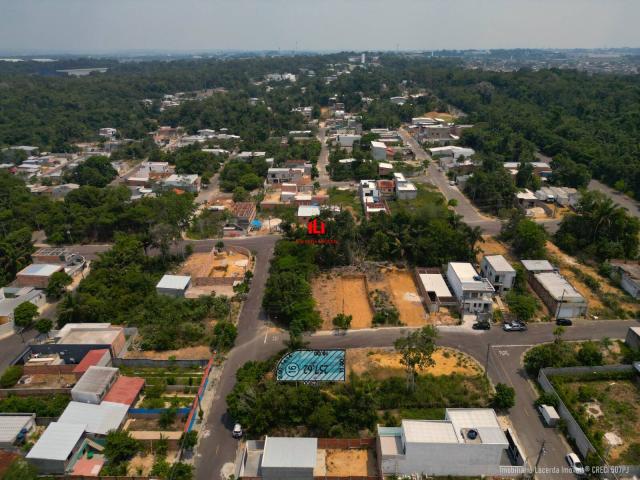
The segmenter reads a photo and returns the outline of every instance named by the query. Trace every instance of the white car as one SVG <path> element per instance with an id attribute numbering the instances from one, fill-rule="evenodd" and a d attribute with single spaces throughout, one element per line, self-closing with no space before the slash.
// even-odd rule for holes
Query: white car
<path id="1" fill-rule="evenodd" d="M 241 425 L 237 423 L 234 427 L 232 433 L 233 438 L 239 439 L 240 438 L 243 436 L 243 433 Z"/>
<path id="2" fill-rule="evenodd" d="M 575 475 L 580 476 L 585 476 L 585 469 L 583 465 L 578 456 L 574 453 L 568 453 L 565 458 L 569 466 L 572 470 Z"/>

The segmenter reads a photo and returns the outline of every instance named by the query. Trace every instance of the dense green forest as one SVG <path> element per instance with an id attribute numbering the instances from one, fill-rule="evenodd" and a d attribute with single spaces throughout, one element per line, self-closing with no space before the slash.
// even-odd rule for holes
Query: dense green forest
<path id="1" fill-rule="evenodd" d="M 58 321 L 60 326 L 70 322 L 107 322 L 138 327 L 142 336 L 141 349 L 168 350 L 207 342 L 207 332 L 204 322 L 205 318 L 226 319 L 230 306 L 227 297 L 204 296 L 197 299 L 180 299 L 156 294 L 155 286 L 161 277 L 179 258 L 164 255 L 152 257 L 145 255 L 142 242 L 132 236 L 118 235 L 112 249 L 100 255 L 99 259 L 93 262 L 91 274 L 81 282 L 77 291 L 64 297 L 58 306 Z"/>
<path id="2" fill-rule="evenodd" d="M 286 130 L 300 128 L 301 118 L 290 110 L 299 105 L 326 106 L 332 96 L 343 102 L 348 110 L 363 110 L 364 127 L 392 127 L 430 109 L 446 109 L 445 101 L 468 114 L 463 120 L 478 126 L 464 134 L 463 141 L 480 153 L 500 160 L 529 161 L 537 151 L 558 159 L 557 182 L 584 185 L 590 174 L 621 190 L 640 196 L 640 80 L 634 76 L 610 75 L 590 75 L 569 70 L 520 71 L 507 73 L 466 70 L 454 60 L 408 58 L 390 54 L 381 56 L 382 67 L 356 70 L 330 83 L 324 81 L 323 75 L 333 73 L 330 64 L 345 61 L 345 55 L 285 57 L 269 58 L 157 61 L 127 63 L 105 60 L 92 62 L 109 68 L 107 73 L 78 78 L 59 77 L 53 67 L 26 62 L 22 65 L 2 65 L 0 69 L 0 145 L 32 144 L 58 151 L 70 150 L 72 142 L 95 137 L 98 127 L 116 126 L 123 137 L 141 139 L 160 123 L 185 126 L 190 133 L 200 128 L 228 128 L 231 132 L 245 136 L 248 144 L 265 142 L 273 133 L 284 134 Z M 164 94 L 224 87 L 230 93 L 216 94 L 202 101 L 185 102 L 179 107 L 159 112 L 159 101 Z M 297 83 L 274 89 L 261 80 L 268 73 L 289 71 L 298 74 L 301 68 L 316 72 L 313 76 L 298 75 Z M 403 84 L 410 91 L 426 93 L 401 106 L 393 105 L 386 98 L 403 93 L 399 87 Z M 249 103 L 250 96 L 263 99 L 256 106 Z M 145 98 L 153 100 L 151 107 L 140 102 Z M 362 98 L 374 98 L 368 106 Z"/>

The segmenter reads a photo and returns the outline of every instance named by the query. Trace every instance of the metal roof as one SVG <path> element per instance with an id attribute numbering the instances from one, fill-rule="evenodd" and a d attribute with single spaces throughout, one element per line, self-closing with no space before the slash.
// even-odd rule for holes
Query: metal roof
<path id="1" fill-rule="evenodd" d="M 508 261 L 501 255 L 491 255 L 483 257 L 492 267 L 496 272 L 515 272 L 514 268 L 510 265 Z"/>
<path id="2" fill-rule="evenodd" d="M 105 435 L 111 430 L 116 430 L 120 427 L 126 416 L 130 405 L 110 402 L 102 402 L 98 405 L 71 401 L 58 420 L 59 423 L 74 424 L 83 425 L 85 431 L 94 434 Z"/>
<path id="3" fill-rule="evenodd" d="M 550 262 L 546 260 L 522 260 L 521 262 L 524 267 L 527 271 L 553 271 L 554 268 Z"/>
<path id="4" fill-rule="evenodd" d="M 82 436 L 85 430 L 86 424 L 72 423 L 52 422 L 47 428 L 26 456 L 26 458 L 41 459 L 64 461 L 68 458 L 75 446 Z"/>
<path id="5" fill-rule="evenodd" d="M 315 468 L 317 460 L 317 438 L 272 437 L 267 436 L 265 442 L 261 466 L 276 468 L 280 467 L 299 468 Z"/>
<path id="6" fill-rule="evenodd" d="M 188 286 L 191 280 L 191 276 L 173 275 L 164 275 L 161 279 L 156 286 L 156 288 L 164 289 L 179 290 L 185 290 Z"/>
<path id="7" fill-rule="evenodd" d="M 543 272 L 535 274 L 535 278 L 550 295 L 557 301 L 578 303 L 585 300 L 583 296 L 560 274 L 556 272 Z"/>
<path id="8" fill-rule="evenodd" d="M 311 217 L 320 215 L 320 209 L 318 206 L 306 205 L 300 205 L 298 208 L 297 216 L 300 217 Z"/>
<path id="9" fill-rule="evenodd" d="M 436 274 L 431 274 L 428 273 L 424 274 L 419 274 L 419 277 L 424 287 L 426 292 L 434 292 L 439 297 L 451 297 L 453 296 L 448 287 L 442 275 L 438 273 Z"/>
<path id="10" fill-rule="evenodd" d="M 25 426 L 36 417 L 32 414 L 14 415 L 10 415 L 0 414 L 0 443 L 13 443 L 16 437 Z"/>
<path id="11" fill-rule="evenodd" d="M 118 375 L 118 369 L 112 367 L 90 366 L 73 388 L 71 393 L 92 393 L 101 394 L 111 382 L 114 376 Z"/>
<path id="12" fill-rule="evenodd" d="M 42 276 L 46 277 L 50 276 L 54 273 L 63 269 L 64 268 L 60 265 L 39 263 L 37 264 L 32 264 L 26 267 L 19 272 L 18 271 L 18 275 Z"/>

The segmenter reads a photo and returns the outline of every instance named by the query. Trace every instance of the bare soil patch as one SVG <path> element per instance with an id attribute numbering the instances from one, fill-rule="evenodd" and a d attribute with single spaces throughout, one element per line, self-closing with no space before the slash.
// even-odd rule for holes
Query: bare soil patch
<path id="1" fill-rule="evenodd" d="M 407 326 L 420 326 L 430 323 L 429 318 L 422 304 L 421 298 L 418 292 L 412 276 L 409 272 L 392 268 L 386 268 L 381 270 L 377 280 L 369 280 L 369 291 L 377 289 L 385 291 L 390 295 L 392 301 L 400 313 L 400 321 Z"/>
<path id="2" fill-rule="evenodd" d="M 153 359 L 168 360 L 173 357 L 178 360 L 192 360 L 209 359 L 212 355 L 208 346 L 194 346 L 175 350 L 159 351 L 128 351 L 125 356 L 125 358 L 138 358 Z"/>
<path id="3" fill-rule="evenodd" d="M 377 470 L 374 456 L 372 451 L 367 449 L 359 449 L 339 450 L 327 449 L 325 459 L 327 476 L 340 476 L 344 477 L 353 476 L 375 476 Z"/>
<path id="4" fill-rule="evenodd" d="M 350 276 L 342 276 L 335 274 L 317 276 L 313 279 L 312 284 L 313 295 L 323 321 L 322 329 L 327 330 L 335 329 L 331 321 L 337 314 L 342 313 L 352 316 L 351 329 L 371 328 L 373 313 L 369 303 L 364 277 Z"/>
<path id="5" fill-rule="evenodd" d="M 348 349 L 347 354 L 347 371 L 361 375 L 366 372 L 370 373 L 374 378 L 383 379 L 404 374 L 405 367 L 400 363 L 401 355 L 391 348 L 380 349 L 362 348 L 360 349 Z M 425 369 L 420 372 L 439 376 L 455 374 L 471 376 L 481 373 L 482 369 L 475 359 L 455 350 L 447 348 L 438 348 L 433 356 L 436 363 L 434 367 Z"/>

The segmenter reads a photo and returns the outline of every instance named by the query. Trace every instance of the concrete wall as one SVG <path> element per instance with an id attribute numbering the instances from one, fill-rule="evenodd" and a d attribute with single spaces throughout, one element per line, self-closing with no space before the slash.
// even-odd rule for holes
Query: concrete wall
<path id="1" fill-rule="evenodd" d="M 628 293 L 635 298 L 640 298 L 640 286 L 627 275 L 626 273 L 622 272 L 621 277 L 621 287 Z"/>
<path id="2" fill-rule="evenodd" d="M 627 334 L 625 339 L 625 343 L 631 348 L 636 349 L 640 349 L 640 336 L 630 329 L 628 329 Z"/>
<path id="3" fill-rule="evenodd" d="M 448 475 L 459 476 L 498 475 L 503 451 L 506 449 L 507 445 L 480 445 L 444 443 L 416 444 L 409 443 L 406 447 L 406 454 L 392 457 L 382 457 L 382 473 L 386 475 L 398 474 L 403 475 L 409 475 L 417 473 L 442 476 Z"/>
<path id="4" fill-rule="evenodd" d="M 283 479 L 292 480 L 313 480 L 313 468 L 296 468 L 266 467 L 262 466 L 261 471 L 263 480 L 279 480 Z"/>

